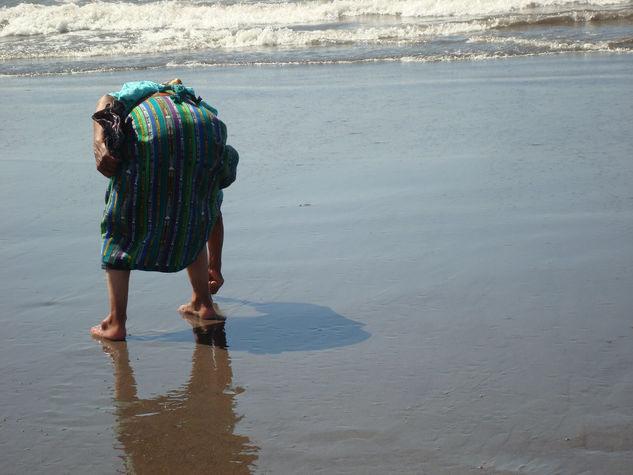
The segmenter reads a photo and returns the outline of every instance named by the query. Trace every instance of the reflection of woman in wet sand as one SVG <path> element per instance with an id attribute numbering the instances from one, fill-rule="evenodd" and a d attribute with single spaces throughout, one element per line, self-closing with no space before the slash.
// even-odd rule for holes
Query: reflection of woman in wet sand
<path id="1" fill-rule="evenodd" d="M 216 322 L 196 327 L 197 323 L 191 320 L 197 343 L 194 351 L 190 380 L 184 388 L 153 399 L 138 399 L 136 391 L 136 384 L 130 363 L 126 343 L 101 340 L 104 351 L 111 356 L 115 367 L 115 399 L 118 426 L 117 437 L 126 453 L 126 471 L 134 473 L 207 473 L 238 474 L 251 472 L 251 466 L 257 458 L 257 447 L 251 446 L 248 438 L 234 434 L 235 426 L 239 419 L 234 412 L 234 394 L 237 390 L 231 387 L 232 376 L 224 329 L 224 322 Z"/>

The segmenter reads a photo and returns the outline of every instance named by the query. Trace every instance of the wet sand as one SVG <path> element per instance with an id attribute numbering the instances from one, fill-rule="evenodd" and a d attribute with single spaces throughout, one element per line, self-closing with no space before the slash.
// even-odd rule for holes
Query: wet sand
<path id="1" fill-rule="evenodd" d="M 2 242 L 0 248 L 3 343 L 0 347 L 0 473 L 171 473 L 457 473 L 627 473 L 633 465 L 633 141 L 630 131 L 633 64 L 630 56 L 566 56 L 449 64 L 368 64 L 168 70 L 39 78 L 2 78 L 0 142 Z M 238 180 L 225 194 L 224 286 L 215 301 L 227 322 L 204 325 L 176 313 L 190 295 L 186 274 L 132 273 L 127 342 L 103 344 L 91 339 L 88 329 L 107 314 L 106 280 L 99 266 L 99 224 L 106 182 L 93 168 L 90 115 L 99 96 L 132 79 L 166 80 L 177 75 L 217 108 L 241 157 Z"/>

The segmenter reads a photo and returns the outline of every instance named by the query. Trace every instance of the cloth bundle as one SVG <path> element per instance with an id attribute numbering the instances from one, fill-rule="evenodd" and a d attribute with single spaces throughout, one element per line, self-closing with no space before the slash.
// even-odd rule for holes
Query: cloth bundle
<path id="1" fill-rule="evenodd" d="M 187 267 L 196 259 L 206 242 L 219 215 L 223 196 L 222 190 L 235 180 L 239 157 L 235 149 L 226 144 L 227 137 L 226 126 L 217 118 L 215 109 L 203 103 L 191 90 L 179 84 L 175 87 L 143 82 L 134 87 L 127 85 L 120 92 L 111 94 L 116 100 L 113 106 L 96 113 L 92 117 L 104 127 L 109 148 L 117 153 L 123 161 L 110 181 L 106 194 L 106 205 L 101 225 L 102 243 L 102 267 L 109 269 L 136 269 L 166 272 L 175 272 Z"/>

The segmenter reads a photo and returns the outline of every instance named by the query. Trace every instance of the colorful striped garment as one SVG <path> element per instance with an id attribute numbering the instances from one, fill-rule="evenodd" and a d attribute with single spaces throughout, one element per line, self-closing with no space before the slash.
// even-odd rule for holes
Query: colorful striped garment
<path id="1" fill-rule="evenodd" d="M 190 99 L 179 100 L 162 93 L 153 95 L 132 109 L 125 121 L 134 129 L 124 144 L 122 155 L 123 162 L 110 182 L 106 195 L 106 206 L 101 226 L 102 242 L 102 267 L 108 269 L 135 269 L 166 272 L 176 272 L 190 265 L 203 249 L 219 214 L 223 195 L 221 191 L 235 180 L 239 154 L 226 143 L 226 127 L 210 110 Z"/>

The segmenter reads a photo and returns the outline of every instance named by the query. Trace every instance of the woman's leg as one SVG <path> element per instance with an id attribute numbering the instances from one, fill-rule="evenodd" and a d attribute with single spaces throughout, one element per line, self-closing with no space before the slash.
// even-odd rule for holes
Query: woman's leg
<path id="1" fill-rule="evenodd" d="M 126 336 L 126 321 L 127 317 L 126 313 L 127 309 L 130 270 L 117 270 L 107 269 L 106 274 L 109 297 L 110 313 L 99 325 L 92 327 L 91 332 L 94 336 L 105 338 L 112 340 L 124 340 Z"/>
<path id="2" fill-rule="evenodd" d="M 205 246 L 196 260 L 186 269 L 192 288 L 192 298 L 190 303 L 179 307 L 180 312 L 187 314 L 195 315 L 203 319 L 217 319 L 218 317 L 213 308 L 209 290 L 209 280 L 207 250 Z"/>

